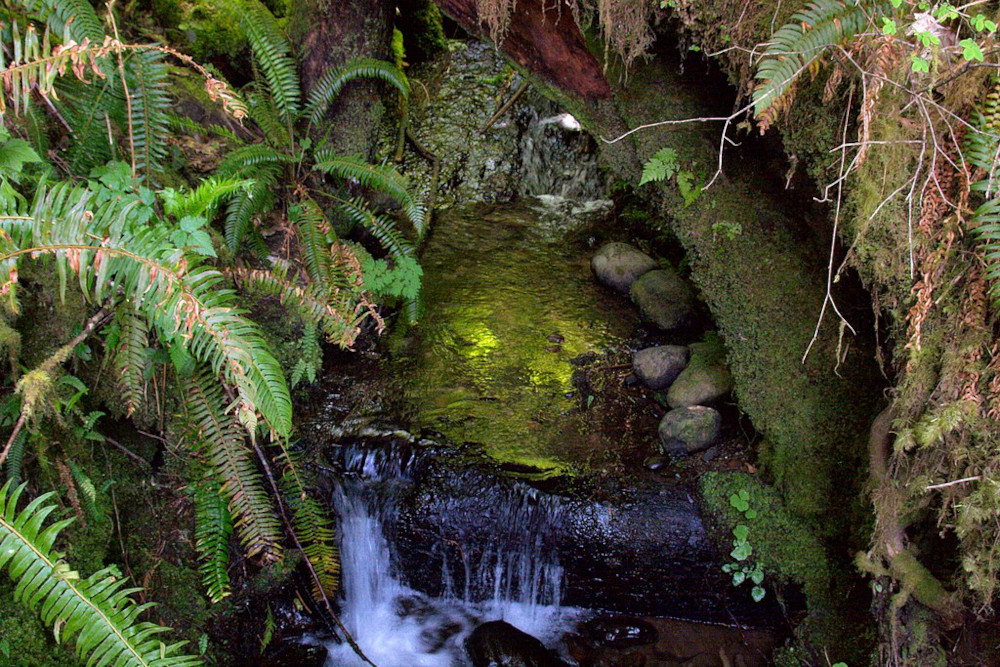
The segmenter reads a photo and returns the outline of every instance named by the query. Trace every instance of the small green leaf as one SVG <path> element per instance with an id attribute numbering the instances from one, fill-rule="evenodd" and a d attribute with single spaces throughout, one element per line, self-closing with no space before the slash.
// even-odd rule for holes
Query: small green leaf
<path id="1" fill-rule="evenodd" d="M 734 586 L 738 586 L 742 584 L 746 579 L 746 573 L 742 571 L 738 571 L 733 574 L 732 581 Z"/>
<path id="2" fill-rule="evenodd" d="M 755 585 L 759 585 L 763 582 L 764 574 L 759 565 L 755 569 L 750 572 L 750 578 Z"/>
<path id="3" fill-rule="evenodd" d="M 209 638 L 206 633 L 202 633 L 199 637 L 198 642 L 199 655 L 204 655 L 207 653 L 209 642 Z"/>
<path id="4" fill-rule="evenodd" d="M 911 68 L 913 72 L 918 72 L 929 73 L 929 64 L 926 59 L 914 56 L 911 56 Z"/>
<path id="5" fill-rule="evenodd" d="M 744 514 L 746 518 L 751 520 L 756 518 L 758 514 L 756 510 L 752 509 L 747 509 Z"/>
<path id="6" fill-rule="evenodd" d="M 882 20 L 883 21 L 882 32 L 885 35 L 896 35 L 898 31 L 897 25 L 895 21 L 887 17 L 883 17 Z"/>
<path id="7" fill-rule="evenodd" d="M 750 492 L 746 489 L 741 489 L 739 492 L 739 497 L 743 499 L 745 501 L 749 501 L 750 497 Z"/>
<path id="8" fill-rule="evenodd" d="M 666 180 L 674 176 L 677 168 L 677 151 L 671 148 L 663 148 L 653 156 L 645 163 L 639 185 L 639 187 L 649 182 Z"/>
<path id="9" fill-rule="evenodd" d="M 901 7 L 903 0 L 890 0 L 891 3 L 893 7 L 897 9 Z"/>
<path id="10" fill-rule="evenodd" d="M 765 591 L 763 587 L 759 586 L 754 586 L 751 591 L 751 595 L 752 599 L 756 602 L 760 602 L 765 596 Z"/>
<path id="11" fill-rule="evenodd" d="M 733 550 L 730 554 L 732 558 L 741 562 L 747 559 L 752 553 L 752 547 L 746 542 L 740 542 Z"/>
<path id="12" fill-rule="evenodd" d="M 200 229 L 205 225 L 206 219 L 201 216 L 186 216 L 179 221 L 179 229 L 190 233 Z"/>
<path id="13" fill-rule="evenodd" d="M 740 542 L 746 541 L 749 534 L 749 529 L 746 525 L 740 524 L 733 529 L 733 533 Z"/>
<path id="14" fill-rule="evenodd" d="M 963 50 L 963 56 L 966 60 L 982 62 L 984 58 L 984 55 L 978 43 L 969 37 L 960 41 L 959 44 Z"/>

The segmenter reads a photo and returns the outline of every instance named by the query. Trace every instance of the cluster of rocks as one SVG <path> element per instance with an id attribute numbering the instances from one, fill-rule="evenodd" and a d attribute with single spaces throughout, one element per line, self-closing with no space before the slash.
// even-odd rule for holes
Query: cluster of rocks
<path id="1" fill-rule="evenodd" d="M 670 408 L 661 421 L 658 429 L 661 449 L 666 455 L 681 456 L 708 449 L 717 441 L 722 428 L 722 416 L 711 405 L 731 392 L 733 380 L 725 360 L 725 351 L 718 341 L 708 340 L 687 345 L 659 345 L 637 351 L 633 358 L 633 374 L 652 390 L 665 393 L 665 402 Z M 639 309 L 643 321 L 668 334 L 685 335 L 693 331 L 697 318 L 697 299 L 691 286 L 668 264 L 660 263 L 629 244 L 614 242 L 603 245 L 591 261 L 592 270 L 600 283 L 630 296 Z"/>

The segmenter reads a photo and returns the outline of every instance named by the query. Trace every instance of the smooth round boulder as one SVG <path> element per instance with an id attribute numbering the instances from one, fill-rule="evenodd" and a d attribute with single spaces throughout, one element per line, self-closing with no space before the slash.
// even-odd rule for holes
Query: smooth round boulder
<path id="1" fill-rule="evenodd" d="M 591 268 L 598 282 L 623 293 L 628 293 L 633 282 L 641 276 L 651 270 L 657 268 L 657 262 L 652 258 L 629 244 L 620 242 L 611 242 L 602 246 L 591 260 Z"/>
<path id="2" fill-rule="evenodd" d="M 650 388 L 656 390 L 668 387 L 674 381 L 687 365 L 689 357 L 688 347 L 683 346 L 665 345 L 642 349 L 635 353 L 633 360 L 633 373 Z"/>
<path id="3" fill-rule="evenodd" d="M 734 386 L 733 378 L 726 362 L 724 349 L 718 342 L 696 343 L 690 346 L 690 358 L 687 365 L 673 381 L 667 393 L 667 403 L 672 408 L 676 408 L 713 403 L 729 394 Z"/>
<path id="4" fill-rule="evenodd" d="M 670 411 L 662 418 L 658 430 L 662 448 L 665 454 L 676 456 L 683 456 L 706 449 L 716 442 L 721 430 L 722 422 L 721 415 L 714 409 L 703 406 L 681 407 Z"/>
<path id="5" fill-rule="evenodd" d="M 465 641 L 465 648 L 474 667 L 566 667 L 565 663 L 556 657 L 537 639 L 504 621 L 490 621 L 477 626 Z"/>
<path id="6" fill-rule="evenodd" d="M 632 283 L 630 294 L 633 301 L 639 308 L 642 319 L 667 332 L 685 329 L 694 324 L 696 301 L 693 290 L 673 269 L 658 269 L 646 273 Z"/>

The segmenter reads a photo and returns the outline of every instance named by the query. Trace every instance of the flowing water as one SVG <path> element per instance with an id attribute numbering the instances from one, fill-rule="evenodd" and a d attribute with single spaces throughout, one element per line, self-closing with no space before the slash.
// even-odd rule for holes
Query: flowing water
<path id="1" fill-rule="evenodd" d="M 690 488 L 658 482 L 642 492 L 625 489 L 617 502 L 550 495 L 524 483 L 561 483 L 621 464 L 621 453 L 631 447 L 647 452 L 653 417 L 620 419 L 604 408 L 602 388 L 580 381 L 582 370 L 600 360 L 625 358 L 640 321 L 628 299 L 595 285 L 588 265 L 598 231 L 610 210 L 590 142 L 572 117 L 551 110 L 522 112 L 518 157 L 505 156 L 518 172 L 519 203 L 459 205 L 438 213 L 423 253 L 425 311 L 419 325 L 392 341 L 392 361 L 384 370 L 401 379 L 402 395 L 390 397 L 406 405 L 407 429 L 354 428 L 344 419 L 326 429 L 338 473 L 330 496 L 340 524 L 342 580 L 341 618 L 365 654 L 380 667 L 460 666 L 469 664 L 463 642 L 484 621 L 503 619 L 572 660 L 566 637 L 583 620 L 603 609 L 719 621 L 749 615 L 721 578 Z M 347 645 L 328 639 L 327 667 L 364 664 Z M 684 642 L 661 627 L 661 657 Z M 712 652 L 734 640 L 720 635 Z M 642 441 L 629 433 L 641 421 Z M 744 664 L 762 664 L 746 654 Z"/>
<path id="2" fill-rule="evenodd" d="M 544 503 L 528 502 L 497 508 L 508 513 L 509 533 L 492 542 L 482 553 L 464 562 L 460 572 L 452 572 L 443 558 L 440 572 L 443 594 L 433 598 L 404 584 L 397 566 L 399 557 L 386 537 L 386 522 L 392 520 L 400 494 L 387 486 L 407 486 L 407 472 L 399 457 L 385 456 L 385 450 L 347 448 L 344 474 L 333 494 L 333 504 L 341 520 L 341 555 L 344 601 L 342 619 L 364 653 L 380 667 L 439 667 L 468 665 L 463 643 L 476 624 L 501 619 L 553 646 L 583 613 L 579 610 L 560 606 L 564 573 L 555 554 L 545 549 L 544 533 L 551 522 Z M 364 664 L 348 645 L 330 642 L 327 666 Z"/>

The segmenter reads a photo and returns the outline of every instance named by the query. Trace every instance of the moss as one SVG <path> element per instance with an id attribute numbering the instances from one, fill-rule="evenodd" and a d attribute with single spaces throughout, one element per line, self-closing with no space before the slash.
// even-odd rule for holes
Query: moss
<path id="1" fill-rule="evenodd" d="M 855 581 L 853 573 L 844 566 L 831 560 L 813 525 L 796 516 L 787 506 L 777 489 L 762 484 L 758 477 L 742 473 L 722 473 L 710 472 L 701 477 L 700 488 L 704 505 L 725 536 L 727 545 L 733 528 L 738 524 L 747 525 L 750 530 L 748 540 L 766 575 L 765 583 L 777 581 L 785 590 L 790 585 L 800 587 L 806 599 L 808 615 L 796 631 L 799 638 L 798 652 L 804 655 L 809 651 L 821 651 L 825 648 L 833 655 L 854 661 L 869 650 L 872 638 L 864 625 L 854 622 L 854 616 L 845 603 L 847 592 Z M 758 513 L 751 520 L 731 506 L 729 497 L 743 490 L 749 493 L 749 507 Z M 784 664 L 800 664 L 793 661 Z"/>
<path id="2" fill-rule="evenodd" d="M 75 657 L 72 649 L 54 642 L 51 631 L 43 626 L 36 612 L 29 611 L 13 599 L 13 586 L 5 574 L 0 579 L 0 667 L 78 667 L 80 663 Z"/>
<path id="3" fill-rule="evenodd" d="M 447 40 L 444 33 L 441 12 L 435 3 L 430 0 L 402 0 L 397 3 L 396 25 L 402 33 L 406 53 L 411 63 L 424 62 L 447 50 Z"/>
<path id="4" fill-rule="evenodd" d="M 714 518 L 729 532 L 739 522 L 750 527 L 749 541 L 758 555 L 767 575 L 786 583 L 794 583 L 801 586 L 807 598 L 810 609 L 828 606 L 830 599 L 830 567 L 822 544 L 806 524 L 792 515 L 783 502 L 776 489 L 762 484 L 758 478 L 744 473 L 721 473 L 709 472 L 701 478 L 700 485 L 703 500 Z M 749 506 L 758 513 L 754 519 L 747 519 L 730 505 L 730 497 L 744 489 L 750 493 Z"/>

